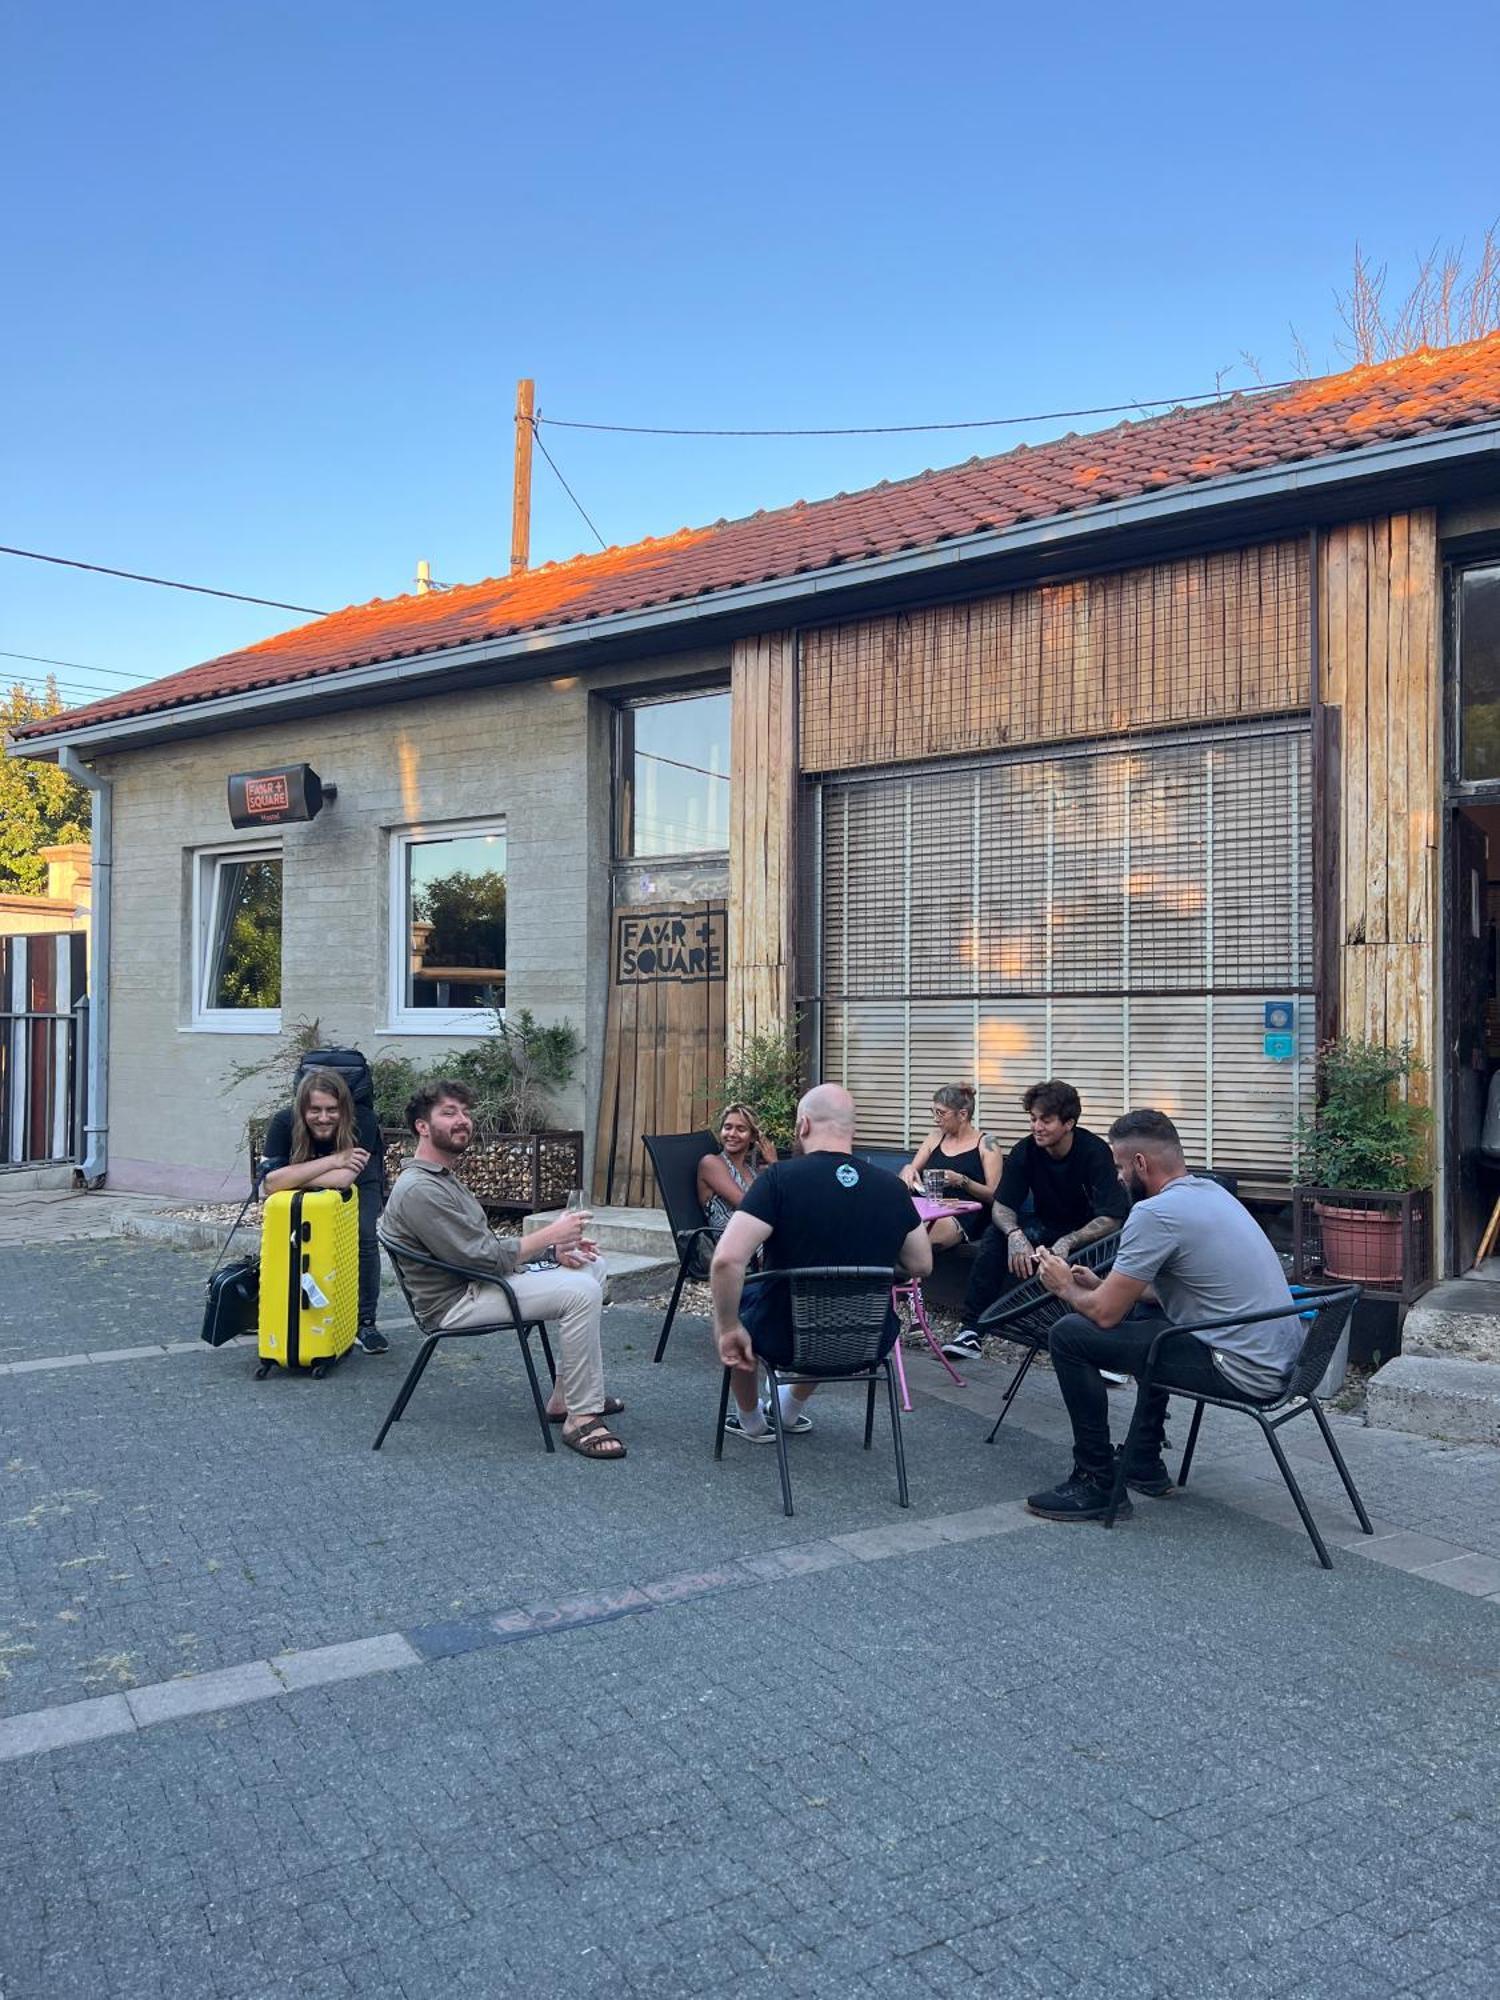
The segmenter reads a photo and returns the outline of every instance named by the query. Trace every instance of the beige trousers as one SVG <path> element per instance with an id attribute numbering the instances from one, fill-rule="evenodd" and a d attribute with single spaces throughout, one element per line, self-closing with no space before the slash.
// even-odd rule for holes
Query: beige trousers
<path id="1" fill-rule="evenodd" d="M 556 1269 L 516 1274 L 508 1280 L 522 1314 L 555 1323 L 557 1329 L 559 1381 L 570 1415 L 601 1413 L 605 1396 L 600 1329 L 604 1301 L 602 1264 L 585 1270 Z M 498 1286 L 472 1283 L 439 1322 L 443 1330 L 488 1323 L 509 1323 L 511 1312 Z"/>

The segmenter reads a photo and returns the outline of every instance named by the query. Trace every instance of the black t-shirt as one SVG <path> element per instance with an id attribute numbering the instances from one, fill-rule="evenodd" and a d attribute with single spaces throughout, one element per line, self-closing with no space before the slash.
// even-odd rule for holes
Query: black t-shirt
<path id="1" fill-rule="evenodd" d="M 357 1145 L 369 1152 L 370 1158 L 358 1177 L 356 1185 L 360 1188 L 372 1190 L 378 1195 L 383 1192 L 382 1144 L 378 1122 L 371 1107 L 355 1105 L 355 1132 Z M 266 1131 L 260 1163 L 261 1180 L 269 1173 L 290 1164 L 293 1129 L 293 1113 L 291 1107 L 285 1107 L 273 1116 Z M 314 1139 L 310 1150 L 313 1158 L 323 1157 L 337 1150 L 334 1140 L 321 1144 Z"/>
<path id="2" fill-rule="evenodd" d="M 1108 1216 L 1123 1222 L 1130 1204 L 1109 1147 L 1101 1137 L 1075 1126 L 1072 1145 L 1064 1158 L 1056 1161 L 1028 1135 L 1010 1150 L 1004 1163 L 996 1197 L 998 1203 L 1019 1213 L 1029 1193 L 1038 1222 L 1049 1241 L 1078 1229 L 1098 1216 Z"/>
<path id="3" fill-rule="evenodd" d="M 777 1162 L 761 1171 L 742 1200 L 740 1212 L 770 1226 L 771 1234 L 764 1247 L 764 1263 L 768 1270 L 840 1265 L 897 1265 L 903 1241 L 920 1223 L 909 1189 L 896 1175 L 846 1154 L 820 1151 Z M 751 1294 L 768 1288 L 767 1310 L 778 1319 L 784 1312 L 785 1286 L 754 1286 Z"/>

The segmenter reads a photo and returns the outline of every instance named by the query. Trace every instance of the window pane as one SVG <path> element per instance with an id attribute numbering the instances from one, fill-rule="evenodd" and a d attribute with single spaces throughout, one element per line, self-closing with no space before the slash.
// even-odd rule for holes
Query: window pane
<path id="1" fill-rule="evenodd" d="M 1473 780 L 1500 778 L 1500 566 L 1466 572 L 1460 582 L 1460 654 L 1462 777 Z"/>
<path id="2" fill-rule="evenodd" d="M 407 848 L 406 902 L 409 945 L 406 1006 L 416 1008 L 496 1008 L 504 1006 L 506 931 L 506 841 L 502 832 L 413 842 Z"/>
<path id="3" fill-rule="evenodd" d="M 220 860 L 215 866 L 215 889 L 206 1005 L 213 1010 L 278 1009 L 281 996 L 282 866 L 278 858 L 239 861 Z"/>
<path id="4" fill-rule="evenodd" d="M 629 831 L 629 851 L 636 855 L 662 855 L 722 850 L 728 847 L 728 824 L 730 696 L 722 692 L 633 708 L 633 747 L 630 771 L 633 823 Z"/>

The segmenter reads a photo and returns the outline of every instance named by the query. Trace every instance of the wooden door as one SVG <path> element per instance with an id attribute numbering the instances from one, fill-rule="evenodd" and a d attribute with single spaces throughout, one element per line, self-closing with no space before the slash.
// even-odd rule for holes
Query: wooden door
<path id="1" fill-rule="evenodd" d="M 1449 1025 L 1448 1048 L 1448 1112 L 1444 1151 L 1448 1180 L 1448 1272 L 1455 1275 L 1469 1268 L 1483 1232 L 1493 1194 L 1493 1175 L 1482 1172 L 1480 1151 L 1487 1092 L 1488 1060 L 1486 1042 L 1485 1003 L 1490 989 L 1486 962 L 1488 878 L 1487 842 L 1483 831 L 1461 808 L 1451 814 L 1447 910 Z"/>
<path id="2" fill-rule="evenodd" d="M 615 909 L 611 929 L 611 973 L 603 1077 L 596 1139 L 593 1200 L 600 1205 L 656 1207 L 659 1199 L 642 1136 L 688 1132 L 706 1123 L 724 1067 L 727 904 L 720 899 L 686 903 L 645 905 Z"/>

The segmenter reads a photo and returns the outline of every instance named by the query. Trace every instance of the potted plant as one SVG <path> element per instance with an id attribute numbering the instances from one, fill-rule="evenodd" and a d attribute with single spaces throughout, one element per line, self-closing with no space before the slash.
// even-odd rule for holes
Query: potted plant
<path id="1" fill-rule="evenodd" d="M 1324 1275 L 1387 1290 L 1401 1290 L 1415 1274 L 1406 1269 L 1411 1195 L 1425 1185 L 1430 1109 L 1411 1097 L 1412 1084 L 1424 1071 L 1408 1041 L 1394 1047 L 1346 1036 L 1323 1046 L 1318 1055 L 1319 1104 L 1314 1120 L 1304 1122 L 1298 1131 L 1298 1199 L 1310 1201 L 1317 1217 Z"/>
<path id="2" fill-rule="evenodd" d="M 788 1024 L 743 1037 L 729 1056 L 719 1090 L 711 1095 L 710 1107 L 715 1125 L 724 1107 L 734 1103 L 747 1104 L 782 1157 L 788 1156 L 795 1140 L 796 1108 L 804 1087 L 802 1061 L 797 1044 L 797 1019 Z"/>

